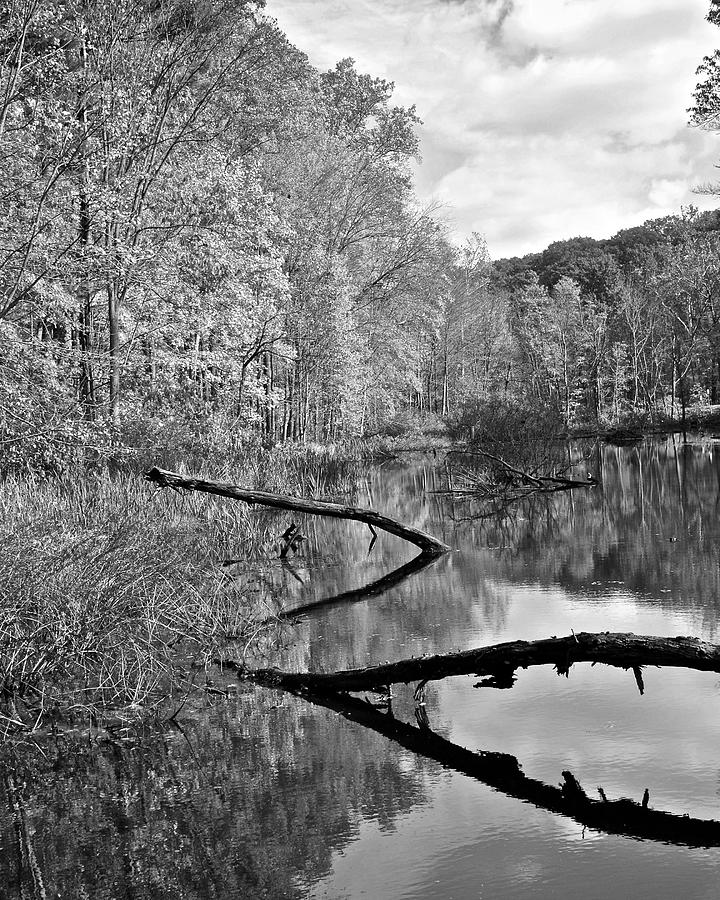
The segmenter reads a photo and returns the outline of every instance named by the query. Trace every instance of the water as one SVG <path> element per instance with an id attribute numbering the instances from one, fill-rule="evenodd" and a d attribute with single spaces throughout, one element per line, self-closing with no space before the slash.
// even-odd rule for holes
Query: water
<path id="1" fill-rule="evenodd" d="M 124 898 L 497 898 L 718 897 L 720 850 L 677 846 L 597 831 L 501 792 L 321 706 L 278 692 L 241 685 L 231 699 L 184 711 L 179 730 L 62 756 L 28 743 L 4 774 L 0 793 L 6 814 L 0 822 L 0 896 Z M 443 484 L 444 472 L 434 459 L 372 467 L 356 500 L 434 533 L 457 549 L 378 597 L 317 610 L 296 627 L 281 666 L 319 671 L 576 631 L 624 631 L 660 635 L 693 635 L 716 642 L 720 604 L 720 445 L 701 441 L 685 447 L 673 439 L 629 448 L 602 448 L 602 487 L 564 494 L 517 509 L 501 519 L 474 519 L 476 509 L 431 492 Z M 522 671 L 513 690 L 474 689 L 477 679 L 461 677 L 427 686 L 427 713 L 432 730 L 461 747 L 513 754 L 529 777 L 556 786 L 569 769 L 591 796 L 641 798 L 647 787 L 652 808 L 704 819 L 720 819 L 720 687 L 718 675 L 666 669 L 645 670 L 646 695 L 640 696 L 631 672 L 587 665 L 573 667 L 567 680 L 546 667 Z M 407 544 L 382 534 L 368 556 L 369 532 L 355 523 L 305 520 L 303 551 L 285 566 L 268 564 L 256 579 L 299 605 L 367 584 L 412 558 Z M 412 686 L 396 688 L 392 706 L 398 719 L 414 724 Z M 289 520 L 278 516 L 278 533 Z"/>

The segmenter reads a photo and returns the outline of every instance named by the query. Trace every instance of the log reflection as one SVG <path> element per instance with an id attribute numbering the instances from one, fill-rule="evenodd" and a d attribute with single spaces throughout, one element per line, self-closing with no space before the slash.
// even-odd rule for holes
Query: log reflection
<path id="1" fill-rule="evenodd" d="M 289 610 L 285 610 L 280 614 L 280 618 L 290 619 L 308 612 L 345 603 L 361 601 L 373 597 L 379 596 L 400 584 L 413 575 L 422 571 L 437 561 L 438 555 L 423 552 L 405 564 L 361 587 L 343 592 L 323 599 L 307 603 Z"/>
<path id="2" fill-rule="evenodd" d="M 389 713 L 381 713 L 369 703 L 343 694 L 318 693 L 305 690 L 300 692 L 290 691 L 315 704 L 337 712 L 346 719 L 383 735 L 406 749 L 483 783 L 496 790 L 545 810 L 567 817 L 586 827 L 607 833 L 686 846 L 701 847 L 720 847 L 720 821 L 693 818 L 650 808 L 647 788 L 640 802 L 624 798 L 612 800 L 599 788 L 600 799 L 590 798 L 570 771 L 562 772 L 563 784 L 556 786 L 526 776 L 517 758 L 509 754 L 487 751 L 470 751 L 442 737 L 430 729 L 424 707 L 418 707 L 418 726 L 402 722 Z"/>

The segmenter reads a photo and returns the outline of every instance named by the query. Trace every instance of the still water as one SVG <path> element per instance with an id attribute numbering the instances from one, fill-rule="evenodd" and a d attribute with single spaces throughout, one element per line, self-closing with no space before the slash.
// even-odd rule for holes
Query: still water
<path id="1" fill-rule="evenodd" d="M 118 747 L 55 756 L 30 745 L 3 775 L 0 832 L 0 897 L 131 898 L 373 898 L 381 900 L 560 897 L 717 898 L 720 894 L 720 850 L 673 845 L 604 833 L 505 794 L 334 712 L 286 694 L 241 684 L 232 697 L 183 714 L 180 729 Z M 455 550 L 381 595 L 316 609 L 289 631 L 279 667 L 325 671 L 514 640 L 595 630 L 717 639 L 720 598 L 720 444 L 670 439 L 629 448 L 601 447 L 592 463 L 601 485 L 530 502 L 494 517 L 480 517 L 481 509 L 434 492 L 448 484 L 446 463 L 434 457 L 374 466 L 365 472 L 356 501 L 431 532 Z M 475 689 L 472 676 L 428 685 L 426 711 L 432 731 L 465 748 L 512 754 L 528 776 L 556 786 L 568 769 L 591 796 L 641 798 L 647 788 L 650 807 L 702 819 L 720 819 L 720 683 L 717 675 L 666 669 L 645 669 L 645 695 L 640 696 L 631 672 L 579 665 L 564 679 L 547 667 L 521 672 L 512 690 Z M 246 578 L 249 590 L 268 590 L 296 606 L 362 587 L 407 562 L 413 555 L 404 542 L 383 534 L 369 553 L 369 531 L 356 523 L 303 520 L 303 550 L 284 565 L 269 559 Z M 396 687 L 392 710 L 397 718 L 414 724 L 412 686 Z M 277 516 L 278 535 L 289 519 Z"/>

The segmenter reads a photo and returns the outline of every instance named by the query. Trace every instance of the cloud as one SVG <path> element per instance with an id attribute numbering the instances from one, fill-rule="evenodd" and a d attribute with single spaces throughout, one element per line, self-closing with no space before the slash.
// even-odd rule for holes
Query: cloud
<path id="1" fill-rule="evenodd" d="M 316 65 L 327 69 L 339 58 L 352 55 L 360 69 L 396 82 L 395 102 L 416 105 L 424 124 L 421 133 L 423 164 L 416 169 L 418 193 L 451 204 L 454 234 L 460 241 L 474 229 L 485 234 L 494 255 L 517 254 L 544 247 L 549 241 L 580 234 L 602 236 L 652 217 L 670 213 L 691 202 L 705 209 L 717 205 L 713 198 L 694 195 L 691 188 L 714 178 L 713 164 L 720 155 L 720 140 L 686 126 L 697 65 L 720 41 L 720 32 L 704 20 L 708 0 L 436 0 L 268 0 L 268 10 Z"/>
<path id="2" fill-rule="evenodd" d="M 581 235 L 603 237 L 652 217 L 676 211 L 689 200 L 688 183 L 696 181 L 694 135 L 687 144 L 673 140 L 657 145 L 638 145 L 626 149 L 621 170 L 615 164 L 616 148 L 601 145 L 589 146 L 581 136 L 568 136 L 563 140 L 545 134 L 532 137 L 510 136 L 499 139 L 492 147 L 478 153 L 440 179 L 435 186 L 437 197 L 453 205 L 455 231 L 465 235 L 481 221 L 493 256 L 520 254 L 545 247 L 550 241 Z M 671 177 L 661 177 L 656 173 L 671 173 Z"/>

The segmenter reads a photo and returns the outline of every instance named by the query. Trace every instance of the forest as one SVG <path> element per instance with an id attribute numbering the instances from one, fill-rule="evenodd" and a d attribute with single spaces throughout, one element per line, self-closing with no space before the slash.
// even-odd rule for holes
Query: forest
<path id="1" fill-rule="evenodd" d="M 197 448 L 219 451 L 246 443 L 322 442 L 400 432 L 414 424 L 443 421 L 466 427 L 501 411 L 540 416 L 559 432 L 631 423 L 642 426 L 684 418 L 688 408 L 720 401 L 719 215 L 687 209 L 603 239 L 573 238 L 521 259 L 491 260 L 480 232 L 458 248 L 449 237 L 442 209 L 420 202 L 413 189 L 412 168 L 419 159 L 417 110 L 393 105 L 393 84 L 358 71 L 350 58 L 321 73 L 288 40 L 260 3 L 231 0 L 10 1 L 0 5 L 0 154 L 4 175 L 0 227 L 0 444 L 3 470 L 59 471 L 91 452 L 103 459 L 120 449 Z M 718 62 L 706 59 L 691 116 L 698 126 L 713 118 Z"/>

